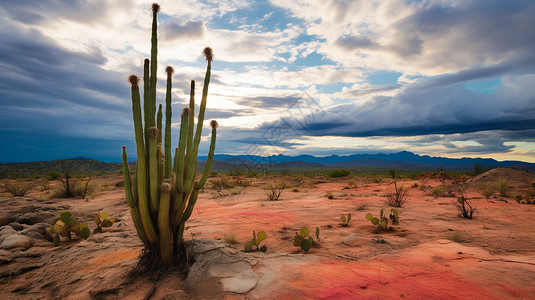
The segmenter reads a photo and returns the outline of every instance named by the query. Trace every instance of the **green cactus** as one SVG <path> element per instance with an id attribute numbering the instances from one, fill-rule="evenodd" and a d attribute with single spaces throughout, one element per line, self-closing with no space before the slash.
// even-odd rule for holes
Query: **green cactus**
<path id="1" fill-rule="evenodd" d="M 340 219 L 342 223 L 341 225 L 345 227 L 349 226 L 349 222 L 351 221 L 351 213 L 348 213 L 346 217 L 346 215 L 341 215 Z"/>
<path id="2" fill-rule="evenodd" d="M 102 228 L 109 227 L 111 227 L 116 220 L 114 217 L 109 217 L 109 214 L 104 211 L 100 213 L 95 213 L 94 217 L 93 215 L 93 219 L 94 223 L 98 226 L 93 231 L 93 233 L 100 233 L 103 231 Z"/>
<path id="3" fill-rule="evenodd" d="M 392 225 L 399 225 L 399 215 L 396 209 L 390 209 L 391 213 L 388 218 L 384 213 L 384 209 L 381 209 L 380 212 L 379 218 L 375 217 L 370 213 L 367 213 L 365 217 L 368 220 L 374 225 L 378 225 L 378 229 L 385 231 L 389 231 L 393 230 L 393 227 L 388 227 L 389 219 L 392 220 Z"/>
<path id="4" fill-rule="evenodd" d="M 257 251 L 266 252 L 267 250 L 267 246 L 263 245 L 263 246 L 259 248 L 259 243 L 266 239 L 267 235 L 264 231 L 260 231 L 257 236 L 254 230 L 253 232 L 253 239 L 245 244 L 245 252 Z M 257 247 L 254 250 L 253 246 Z"/>
<path id="5" fill-rule="evenodd" d="M 70 241 L 72 238 L 72 233 L 81 238 L 86 239 L 89 237 L 90 233 L 87 222 L 78 223 L 77 219 L 72 214 L 70 211 L 64 211 L 59 213 L 60 217 L 52 227 L 46 228 L 46 234 L 47 238 L 51 240 L 55 246 L 59 246 L 61 239 L 60 237 L 67 237 Z"/>
<path id="6" fill-rule="evenodd" d="M 152 4 L 152 16 L 151 60 L 145 58 L 143 80 L 144 88 L 142 113 L 139 86 L 139 78 L 136 74 L 129 76 L 132 98 L 132 106 L 137 158 L 136 176 L 131 180 L 125 146 L 123 146 L 123 169 L 126 200 L 130 207 L 133 221 L 139 237 L 150 251 L 157 254 L 164 262 L 168 262 L 181 251 L 185 223 L 191 215 L 200 190 L 205 184 L 211 169 L 215 149 L 217 121 L 211 121 L 211 141 L 207 161 L 201 178 L 196 181 L 198 148 L 201 138 L 211 72 L 211 64 L 213 57 L 211 48 L 207 47 L 203 50 L 207 65 L 198 117 L 197 127 L 194 131 L 194 89 L 195 83 L 191 81 L 190 106 L 182 111 L 178 147 L 175 148 L 175 158 L 171 153 L 171 91 L 173 67 L 166 67 L 167 83 L 165 106 L 165 128 L 163 124 L 162 106 L 160 103 L 156 120 L 157 46 L 157 17 L 160 8 L 158 4 Z"/>
<path id="7" fill-rule="evenodd" d="M 313 237 L 308 235 L 311 233 L 307 227 L 303 227 L 298 234 L 295 235 L 293 243 L 294 246 L 299 247 L 307 253 L 311 248 L 313 245 L 317 245 L 317 244 L 319 240 L 319 227 L 316 227 L 316 230 L 315 230 L 317 241 L 314 241 Z"/>

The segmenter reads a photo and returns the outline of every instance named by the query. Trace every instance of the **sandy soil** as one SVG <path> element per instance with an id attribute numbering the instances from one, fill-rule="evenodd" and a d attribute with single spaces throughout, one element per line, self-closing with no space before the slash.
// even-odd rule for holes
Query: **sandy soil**
<path id="1" fill-rule="evenodd" d="M 222 249 L 249 263 L 255 282 L 247 289 L 237 292 L 235 281 L 229 289 L 224 275 L 212 271 L 204 281 L 189 281 L 179 274 L 172 273 L 157 281 L 142 277 L 130 279 L 125 276 L 136 265 L 142 246 L 135 235 L 122 188 L 114 185 L 121 180 L 119 176 L 107 176 L 93 180 L 100 189 L 91 199 L 42 199 L 42 191 L 35 191 L 26 198 L 0 198 L 1 209 L 12 214 L 25 205 L 56 206 L 66 205 L 82 219 L 89 219 L 92 213 L 102 209 L 121 219 L 113 227 L 84 241 L 78 240 L 55 247 L 47 241 L 34 241 L 34 246 L 27 250 L 15 250 L 5 254 L 9 261 L 0 265 L 0 296 L 16 299 L 53 299 L 57 298 L 86 299 L 182 299 L 186 298 L 271 299 L 319 298 L 324 299 L 372 299 L 397 298 L 422 299 L 431 297 L 441 299 L 535 299 L 535 206 L 517 203 L 512 197 L 524 194 L 533 175 L 507 169 L 493 172 L 469 182 L 459 183 L 443 178 L 423 178 L 419 180 L 405 180 L 397 183 L 411 189 L 407 203 L 399 209 L 401 223 L 391 232 L 381 232 L 365 218 L 366 212 L 377 216 L 381 208 L 390 209 L 385 203 L 385 194 L 394 188 L 390 179 L 355 178 L 356 188 L 345 189 L 349 179 L 291 178 L 279 201 L 268 201 L 264 190 L 270 179 L 244 178 L 252 184 L 240 190 L 239 194 L 221 197 L 208 188 L 201 194 L 185 234 L 188 240 L 209 239 L 223 241 L 237 240 L 237 244 L 227 243 Z M 292 245 L 294 235 L 304 226 L 310 229 L 320 228 L 320 244 L 307 254 Z M 483 198 L 477 191 L 478 182 L 494 182 L 505 178 L 511 188 L 506 197 Z M 268 247 L 267 253 L 243 253 L 243 244 L 251 238 L 253 230 L 267 232 L 267 239 L 262 243 Z M 473 219 L 459 218 L 454 204 L 462 192 L 477 210 Z M 444 183 L 448 197 L 433 197 L 431 191 Z M 352 213 L 352 220 L 347 228 L 340 225 L 340 214 Z M 334 199 L 327 199 L 326 192 L 333 192 Z"/>

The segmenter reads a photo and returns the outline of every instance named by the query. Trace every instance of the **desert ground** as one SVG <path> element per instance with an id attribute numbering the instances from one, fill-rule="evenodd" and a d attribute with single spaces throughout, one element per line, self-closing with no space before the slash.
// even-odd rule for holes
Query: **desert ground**
<path id="1" fill-rule="evenodd" d="M 143 249 L 134 229 L 119 175 L 102 176 L 91 180 L 96 189 L 87 199 L 73 198 L 51 198 L 37 186 L 25 197 L 0 197 L 0 243 L 12 236 L 27 236 L 32 242 L 18 247 L 0 249 L 0 296 L 4 299 L 316 299 L 429 299 L 535 299 L 535 206 L 516 202 L 514 196 L 526 194 L 535 175 L 518 170 L 499 168 L 473 178 L 455 178 L 439 174 L 426 174 L 414 179 L 397 179 L 397 185 L 409 189 L 407 202 L 398 209 L 400 222 L 389 231 L 382 230 L 365 218 L 367 212 L 377 216 L 382 207 L 389 213 L 392 208 L 385 203 L 387 195 L 394 187 L 392 178 L 364 177 L 327 178 L 319 176 L 227 176 L 234 187 L 218 191 L 208 187 L 201 193 L 185 233 L 192 264 L 188 275 L 175 270 L 158 276 L 139 271 L 138 261 Z M 91 232 L 96 227 L 91 218 L 97 212 L 106 211 L 118 221 L 87 239 L 62 240 L 57 247 L 44 238 L 45 228 L 53 224 L 62 210 L 70 210 L 79 220 L 88 222 Z M 293 245 L 294 236 L 304 227 L 308 227 L 316 243 L 307 253 Z M 479 191 L 480 184 L 497 182 L 506 179 L 508 189 L 505 197 L 495 193 L 487 199 Z M 267 246 L 267 252 L 244 252 L 244 244 L 252 238 L 252 232 L 264 231 L 268 237 L 259 244 Z M 462 194 L 476 209 L 472 219 L 460 218 L 455 204 Z M 278 201 L 267 201 L 266 186 L 281 182 L 287 185 Z M 349 226 L 342 226 L 340 216 L 350 212 L 352 216 Z M 59 185 L 59 181 L 51 181 L 50 190 Z M 318 241 L 314 231 L 317 226 L 320 230 Z M 348 180 L 353 180 L 356 186 L 348 187 Z M 444 186 L 439 194 L 435 191 L 438 186 Z M 213 182 L 221 178 L 216 176 L 209 180 Z"/>

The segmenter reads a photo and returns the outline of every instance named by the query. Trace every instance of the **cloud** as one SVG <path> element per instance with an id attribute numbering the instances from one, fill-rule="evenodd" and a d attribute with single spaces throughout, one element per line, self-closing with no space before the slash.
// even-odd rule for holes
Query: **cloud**
<path id="1" fill-rule="evenodd" d="M 175 40 L 173 39 L 200 39 L 204 36 L 205 32 L 205 24 L 201 21 L 189 21 L 183 24 L 179 24 L 176 20 L 168 20 L 160 27 L 163 39 Z"/>

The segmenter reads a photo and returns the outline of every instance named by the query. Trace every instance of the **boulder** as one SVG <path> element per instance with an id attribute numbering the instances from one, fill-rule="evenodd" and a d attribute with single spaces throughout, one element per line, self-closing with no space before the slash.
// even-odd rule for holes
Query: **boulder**
<path id="1" fill-rule="evenodd" d="M 23 224 L 27 224 L 31 225 L 39 223 L 47 223 L 51 224 L 56 222 L 55 221 L 59 218 L 59 216 L 57 212 L 47 211 L 41 211 L 37 212 L 28 212 L 21 215 L 16 219 L 16 222 Z"/>
<path id="2" fill-rule="evenodd" d="M 5 213 L 0 213 L 0 226 L 3 226 L 8 224 L 14 221 L 14 217 L 12 215 Z"/>
<path id="3" fill-rule="evenodd" d="M 12 235 L 17 234 L 17 231 L 12 228 L 11 226 L 7 225 L 8 226 L 3 226 L 3 228 L 0 232 L 0 245 L 8 236 Z"/>
<path id="4" fill-rule="evenodd" d="M 11 226 L 14 229 L 18 231 L 20 231 L 24 229 L 23 225 L 17 222 L 12 222 L 7 225 Z"/>
<path id="5" fill-rule="evenodd" d="M 11 235 L 6 238 L 0 245 L 0 249 L 7 249 L 7 250 L 15 248 L 23 248 L 28 249 L 32 247 L 33 243 L 32 239 L 22 235 L 14 234 L 16 235 Z"/>

